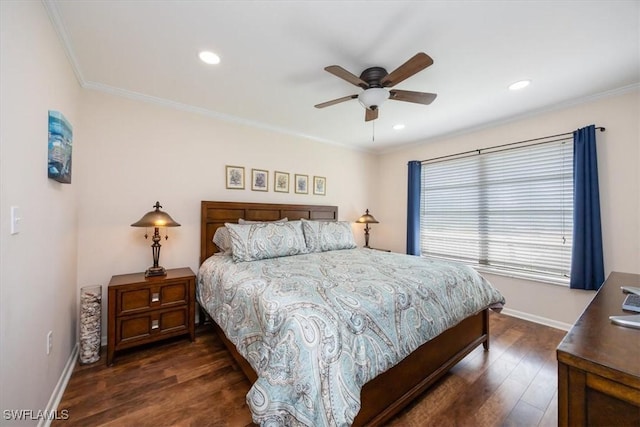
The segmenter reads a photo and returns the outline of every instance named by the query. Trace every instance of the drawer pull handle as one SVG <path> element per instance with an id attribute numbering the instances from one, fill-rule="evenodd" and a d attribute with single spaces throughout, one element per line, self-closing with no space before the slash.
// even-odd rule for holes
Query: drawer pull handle
<path id="1" fill-rule="evenodd" d="M 154 330 L 159 328 L 159 321 L 157 320 L 152 320 L 151 329 Z"/>
<path id="2" fill-rule="evenodd" d="M 152 295 L 151 302 L 158 302 L 160 300 L 159 293 L 153 293 Z"/>

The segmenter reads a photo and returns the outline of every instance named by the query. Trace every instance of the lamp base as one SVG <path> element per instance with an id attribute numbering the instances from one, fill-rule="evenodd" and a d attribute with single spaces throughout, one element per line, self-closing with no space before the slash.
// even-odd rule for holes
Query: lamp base
<path id="1" fill-rule="evenodd" d="M 158 266 L 160 267 L 151 267 L 145 271 L 145 277 L 165 276 L 166 275 L 166 271 L 164 267 Z"/>

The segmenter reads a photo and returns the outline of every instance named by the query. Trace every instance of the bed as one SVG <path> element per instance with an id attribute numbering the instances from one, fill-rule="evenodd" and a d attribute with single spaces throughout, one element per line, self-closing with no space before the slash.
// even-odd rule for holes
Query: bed
<path id="1" fill-rule="evenodd" d="M 338 227 L 338 207 L 328 206 L 202 201 L 201 206 L 201 265 L 198 276 L 198 299 L 230 353 L 253 385 L 247 399 L 255 422 L 265 425 L 381 425 L 390 419 L 448 371 L 454 365 L 480 344 L 489 349 L 489 308 L 500 309 L 504 301 L 501 295 L 470 269 L 457 264 L 432 263 L 433 274 L 424 270 L 429 260 L 350 246 L 334 250 L 303 251 L 287 256 L 258 258 L 249 262 L 237 262 L 232 257 L 215 255 L 218 250 L 212 239 L 217 229 L 240 220 L 261 221 L 289 220 L 288 229 L 318 230 L 319 224 Z M 419 292 L 415 294 L 384 287 L 388 278 L 396 276 L 403 290 L 414 287 L 415 278 L 425 276 L 446 277 L 450 283 L 442 285 L 442 290 L 424 290 L 422 294 L 463 292 L 449 297 L 466 302 L 461 304 L 465 317 L 453 319 L 454 326 L 443 327 L 444 318 L 455 317 L 449 300 L 441 300 L 436 308 L 425 308 Z M 451 274 L 455 269 L 481 287 L 482 296 L 470 295 Z M 381 314 L 372 314 L 368 300 L 385 301 L 389 309 Z M 257 308 L 255 300 L 242 301 L 238 298 L 257 295 L 267 300 L 266 308 Z M 280 306 L 288 308 L 295 306 L 317 311 L 301 314 L 280 310 Z M 263 226 L 230 226 L 232 232 L 252 232 Z M 415 325 L 411 331 L 400 333 L 393 328 L 401 323 Z M 395 267 L 399 263 L 412 263 L 407 274 Z M 417 303 L 416 308 L 399 310 L 409 299 Z M 284 223 L 270 223 L 265 229 L 281 229 Z M 365 328 L 377 331 L 373 337 L 361 334 Z M 433 335 L 422 344 L 421 336 L 427 330 Z M 321 350 L 312 349 L 311 342 L 319 342 Z M 339 326 L 331 326 L 327 320 L 333 317 Z M 293 337 L 294 324 L 302 338 Z M 286 303 L 274 298 L 286 295 Z"/>

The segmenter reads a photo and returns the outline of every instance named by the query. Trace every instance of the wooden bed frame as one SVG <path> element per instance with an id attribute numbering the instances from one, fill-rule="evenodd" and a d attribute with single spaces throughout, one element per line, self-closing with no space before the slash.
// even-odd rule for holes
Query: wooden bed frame
<path id="1" fill-rule="evenodd" d="M 474 315 L 469 317 L 418 348 L 397 365 L 364 385 L 361 392 L 361 409 L 354 421 L 354 426 L 379 426 L 389 420 L 446 373 L 452 367 L 479 345 L 483 344 L 486 351 L 489 347 L 489 321 L 488 308 Z M 201 245 L 200 264 L 217 251 L 212 239 L 216 229 L 226 222 L 236 223 L 239 218 L 250 220 L 277 220 L 285 217 L 291 220 L 305 219 L 318 220 L 338 220 L 338 207 L 332 206 L 201 201 Z M 217 332 L 229 351 L 249 380 L 253 383 L 258 378 L 251 366 L 239 353 L 215 322 L 212 322 Z"/>

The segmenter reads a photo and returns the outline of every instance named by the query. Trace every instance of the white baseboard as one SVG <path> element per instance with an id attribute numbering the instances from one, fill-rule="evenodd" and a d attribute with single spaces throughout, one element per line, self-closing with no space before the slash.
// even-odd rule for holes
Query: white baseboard
<path id="1" fill-rule="evenodd" d="M 514 317 L 529 321 L 565 331 L 569 331 L 573 325 L 551 319 L 546 318 L 528 313 L 506 308 L 505 308 L 500 312 L 503 314 Z"/>
<path id="2" fill-rule="evenodd" d="M 79 344 L 76 343 L 70 355 L 58 381 L 47 404 L 45 412 L 46 414 L 50 414 L 57 410 L 69 380 L 73 372 L 79 353 Z M 48 419 L 40 419 L 37 427 L 49 427 L 52 420 Z M 47 416 L 42 418 L 48 418 Z"/>

